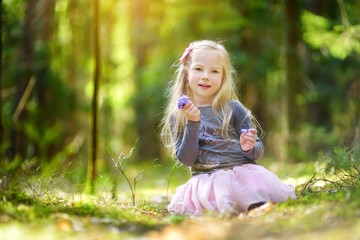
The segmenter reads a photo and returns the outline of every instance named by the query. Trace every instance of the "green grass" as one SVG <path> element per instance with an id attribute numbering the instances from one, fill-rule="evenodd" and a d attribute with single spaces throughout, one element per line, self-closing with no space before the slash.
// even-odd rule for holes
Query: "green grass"
<path id="1" fill-rule="evenodd" d="M 177 186 L 186 182 L 190 176 L 186 168 L 176 168 L 170 182 L 171 165 L 166 165 L 149 168 L 139 180 L 135 206 L 132 205 L 130 190 L 120 175 L 100 177 L 97 183 L 97 190 L 95 195 L 91 196 L 75 191 L 64 191 L 56 188 L 39 197 L 35 197 L 21 188 L 14 188 L 0 193 L 0 231 L 1 239 L 164 239 L 176 239 L 205 239 L 200 236 L 213 239 L 360 239 L 360 188 L 359 184 L 350 188 L 336 189 L 323 187 L 321 191 L 314 191 L 310 188 L 303 191 L 306 183 L 310 181 L 316 169 L 315 164 L 296 164 L 276 163 L 265 160 L 264 165 L 285 181 L 299 185 L 297 189 L 298 199 L 279 204 L 272 208 L 269 212 L 263 213 L 256 217 L 243 214 L 239 216 L 221 216 L 207 215 L 197 218 L 192 218 L 167 214 L 166 205 Z M 147 167 L 143 165 L 129 166 L 129 177 L 140 170 Z M 118 183 L 115 198 L 112 185 L 115 179 Z"/>

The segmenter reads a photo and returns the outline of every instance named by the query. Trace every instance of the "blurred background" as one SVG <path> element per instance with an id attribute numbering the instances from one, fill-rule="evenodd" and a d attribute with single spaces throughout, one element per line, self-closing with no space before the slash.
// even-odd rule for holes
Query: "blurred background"
<path id="1" fill-rule="evenodd" d="M 166 99 L 166 89 L 173 72 L 172 66 L 178 59 L 191 41 L 204 39 L 221 40 L 230 53 L 237 75 L 237 85 L 241 101 L 251 109 L 265 132 L 263 140 L 266 146 L 265 157 L 274 161 L 301 162 L 313 161 L 319 153 L 331 151 L 334 146 L 347 146 L 351 148 L 360 143 L 360 0 L 287 0 L 283 1 L 249 0 L 100 0 L 1 0 L 1 30 L 0 127 L 1 161 L 0 166 L 2 173 L 17 168 L 53 172 L 67 166 L 74 182 L 83 183 L 91 170 L 93 175 L 110 172 L 115 168 L 109 153 L 128 153 L 133 148 L 131 161 L 137 163 L 158 161 L 163 164 L 173 161 L 172 156 L 165 151 L 159 138 L 159 124 Z"/>

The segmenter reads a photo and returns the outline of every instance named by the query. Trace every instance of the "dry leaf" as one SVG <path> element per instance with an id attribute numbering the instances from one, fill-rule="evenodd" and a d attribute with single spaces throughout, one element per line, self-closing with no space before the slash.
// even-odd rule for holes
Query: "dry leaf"
<path id="1" fill-rule="evenodd" d="M 56 228 L 58 231 L 69 232 L 73 231 L 73 223 L 70 219 L 66 218 L 62 218 L 58 219 L 56 224 Z"/>

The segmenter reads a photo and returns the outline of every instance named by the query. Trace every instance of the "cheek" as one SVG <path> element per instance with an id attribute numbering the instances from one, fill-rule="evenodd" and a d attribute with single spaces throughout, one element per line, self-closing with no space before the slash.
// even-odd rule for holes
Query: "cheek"
<path id="1" fill-rule="evenodd" d="M 192 88 L 196 85 L 197 85 L 196 80 L 195 82 L 193 78 L 189 78 L 188 81 L 188 85 L 191 89 Z"/>
<path id="2" fill-rule="evenodd" d="M 217 85 L 220 86 L 223 84 L 224 80 L 222 76 L 218 76 L 215 82 L 216 82 Z"/>
<path id="3" fill-rule="evenodd" d="M 217 90 L 221 90 L 220 89 L 222 86 L 222 82 L 218 82 L 216 86 Z"/>
<path id="4" fill-rule="evenodd" d="M 191 73 L 189 73 L 188 77 L 188 81 L 190 85 L 191 84 L 195 82 L 197 78 L 195 77 L 197 76 Z"/>

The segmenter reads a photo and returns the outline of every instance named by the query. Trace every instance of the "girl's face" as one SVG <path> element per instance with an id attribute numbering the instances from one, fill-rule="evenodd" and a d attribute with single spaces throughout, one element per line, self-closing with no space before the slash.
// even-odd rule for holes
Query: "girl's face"
<path id="1" fill-rule="evenodd" d="M 212 105 L 213 100 L 218 92 L 221 86 L 224 73 L 223 74 L 222 60 L 221 56 L 219 52 L 215 50 L 201 50 L 193 53 L 195 54 L 192 56 L 191 63 L 189 67 L 188 78 L 190 88 L 192 91 L 195 105 L 199 107 Z"/>

